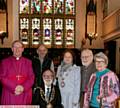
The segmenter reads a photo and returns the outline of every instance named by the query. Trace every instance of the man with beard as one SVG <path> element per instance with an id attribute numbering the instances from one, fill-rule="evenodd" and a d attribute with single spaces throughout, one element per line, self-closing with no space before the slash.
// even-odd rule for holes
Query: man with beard
<path id="1" fill-rule="evenodd" d="M 42 83 L 40 88 L 39 86 L 39 90 L 40 92 L 39 97 L 36 98 L 38 99 L 33 100 L 33 104 L 38 105 L 40 105 L 40 108 L 62 108 L 61 99 L 61 97 L 59 89 L 57 86 L 53 85 L 54 76 L 54 72 L 52 70 L 48 69 L 44 71 L 42 75 L 43 83 L 43 85 Z"/>
<path id="2" fill-rule="evenodd" d="M 84 99 L 84 94 L 86 90 L 87 83 L 89 82 L 90 77 L 92 73 L 96 72 L 96 68 L 94 63 L 93 60 L 93 55 L 92 50 L 88 49 L 83 49 L 81 52 L 81 61 L 83 66 L 81 68 L 81 103 L 80 101 L 81 105 L 82 108 L 82 104 Z"/>
<path id="3" fill-rule="evenodd" d="M 32 60 L 32 64 L 35 76 L 35 82 L 33 88 L 33 100 L 32 98 L 33 101 L 36 100 L 36 96 L 39 96 L 40 92 L 39 94 L 39 89 L 38 89 L 41 85 L 43 83 L 42 76 L 43 71 L 47 70 L 45 69 L 49 69 L 53 70 L 54 73 L 54 65 L 52 60 L 50 60 L 52 59 L 48 57 L 48 51 L 47 47 L 43 44 L 40 44 L 37 49 L 37 51 L 38 57 L 34 57 Z"/>
<path id="4" fill-rule="evenodd" d="M 38 57 L 34 57 L 32 60 L 32 64 L 35 75 L 35 85 L 34 85 L 36 89 L 36 87 L 40 87 L 40 86 L 42 82 L 42 72 L 47 69 L 50 69 L 54 71 L 54 65 L 52 60 L 50 60 L 52 59 L 48 57 L 48 51 L 47 47 L 43 44 L 40 44 L 37 49 L 37 51 Z"/>

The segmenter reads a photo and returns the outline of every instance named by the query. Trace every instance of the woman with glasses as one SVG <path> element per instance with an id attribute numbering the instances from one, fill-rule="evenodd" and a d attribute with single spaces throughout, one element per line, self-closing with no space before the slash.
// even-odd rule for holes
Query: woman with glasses
<path id="1" fill-rule="evenodd" d="M 105 108 L 115 108 L 114 101 L 118 98 L 120 94 L 119 87 L 119 81 L 115 73 L 110 70 L 107 68 L 108 62 L 108 58 L 104 53 L 100 52 L 101 53 L 96 54 L 94 57 L 96 67 L 97 71 L 97 72 L 92 74 L 89 81 L 87 88 L 87 90 L 84 96 L 84 104 L 83 108 L 102 108 L 100 107 Z"/>

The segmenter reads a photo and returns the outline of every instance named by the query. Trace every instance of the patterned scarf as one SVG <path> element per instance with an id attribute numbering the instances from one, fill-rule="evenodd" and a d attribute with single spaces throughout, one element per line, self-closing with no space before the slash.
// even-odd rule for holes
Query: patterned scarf
<path id="1" fill-rule="evenodd" d="M 62 62 L 61 65 L 61 72 L 63 72 L 63 73 L 67 71 L 67 69 L 68 69 L 72 66 L 72 62 L 71 64 L 67 64 L 64 62 Z"/>

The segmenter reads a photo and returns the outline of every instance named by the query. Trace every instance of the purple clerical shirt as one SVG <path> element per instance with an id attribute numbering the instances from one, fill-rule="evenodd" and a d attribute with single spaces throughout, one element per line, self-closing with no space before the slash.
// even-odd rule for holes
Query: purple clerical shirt
<path id="1" fill-rule="evenodd" d="M 1 66 L 0 67 L 1 67 L 0 74 L 2 85 L 2 89 L 1 104 L 4 105 L 30 105 L 32 100 L 32 86 L 34 82 L 34 76 L 32 66 L 32 64 L 30 60 L 26 58 L 22 57 L 20 57 L 18 61 L 15 57 L 11 56 L 12 57 L 9 57 L 5 59 L 1 62 Z M 17 85 L 22 85 L 24 88 L 24 90 L 22 94 L 18 95 L 15 94 L 15 89 Z"/>

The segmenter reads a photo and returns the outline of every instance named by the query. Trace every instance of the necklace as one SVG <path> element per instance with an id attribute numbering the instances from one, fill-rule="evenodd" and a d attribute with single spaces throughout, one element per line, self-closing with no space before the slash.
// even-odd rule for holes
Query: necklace
<path id="1" fill-rule="evenodd" d="M 65 72 L 61 71 L 60 73 L 61 83 L 60 81 L 60 85 L 63 89 L 65 86 L 65 78 L 68 77 L 68 72 L 72 69 L 69 69 L 69 70 Z"/>
<path id="2" fill-rule="evenodd" d="M 55 90 L 54 86 L 51 90 L 51 94 L 50 95 L 49 100 L 45 98 L 45 93 L 41 87 L 40 89 L 40 94 L 42 99 L 47 102 L 48 106 L 54 98 L 55 96 Z"/>

